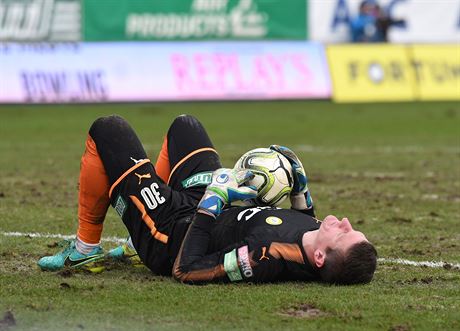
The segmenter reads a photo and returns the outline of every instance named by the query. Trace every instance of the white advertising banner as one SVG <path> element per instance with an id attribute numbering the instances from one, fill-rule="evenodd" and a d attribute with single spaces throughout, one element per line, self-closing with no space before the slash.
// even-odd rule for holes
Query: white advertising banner
<path id="1" fill-rule="evenodd" d="M 193 100 L 273 99 L 308 98 L 329 98 L 331 94 L 329 75 L 324 49 L 321 44 L 302 41 L 288 42 L 201 42 L 191 43 L 169 42 L 156 43 L 136 42 L 61 44 L 0 44 L 0 103 L 41 102 L 93 102 Z"/>
<path id="2" fill-rule="evenodd" d="M 22 42 L 49 41 L 79 41 L 81 38 L 81 1 L 77 0 L 0 0 L 0 41 L 18 41 Z"/>
<path id="3" fill-rule="evenodd" d="M 401 26 L 394 26 L 390 27 L 388 36 L 389 42 L 400 43 L 460 43 L 460 0 L 381 0 L 376 2 L 394 19 L 401 19 L 406 22 Z M 359 6 L 362 0 L 309 0 L 309 39 L 329 43 L 341 43 L 350 41 L 349 23 L 358 13 Z"/>

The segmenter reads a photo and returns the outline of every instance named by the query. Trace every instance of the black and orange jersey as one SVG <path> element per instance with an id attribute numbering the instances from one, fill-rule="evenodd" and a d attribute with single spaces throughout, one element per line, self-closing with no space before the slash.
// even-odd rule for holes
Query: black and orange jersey
<path id="1" fill-rule="evenodd" d="M 321 226 L 316 219 L 301 212 L 290 209 L 283 209 L 272 207 L 234 207 L 226 210 L 214 220 L 211 216 L 199 213 L 196 214 L 184 240 L 173 268 L 173 274 L 176 279 L 189 283 L 197 283 L 221 281 L 225 282 L 234 281 L 266 282 L 295 280 L 310 281 L 319 279 L 318 272 L 310 264 L 302 245 L 302 237 L 305 232 L 316 230 Z"/>

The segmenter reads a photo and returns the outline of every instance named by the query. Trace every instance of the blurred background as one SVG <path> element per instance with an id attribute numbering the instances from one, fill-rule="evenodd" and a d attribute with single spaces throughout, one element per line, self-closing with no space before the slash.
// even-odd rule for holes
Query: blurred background
<path id="1" fill-rule="evenodd" d="M 220 100 L 331 99 L 335 102 L 414 101 L 423 100 L 460 100 L 460 0 L 160 0 L 0 0 L 0 103 L 80 103 Z"/>

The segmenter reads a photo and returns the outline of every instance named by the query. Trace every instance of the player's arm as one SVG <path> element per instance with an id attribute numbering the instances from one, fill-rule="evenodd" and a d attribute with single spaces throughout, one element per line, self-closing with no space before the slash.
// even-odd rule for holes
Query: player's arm
<path id="1" fill-rule="evenodd" d="M 212 231 L 215 225 L 215 220 L 220 214 L 225 205 L 229 205 L 234 201 L 252 199 L 258 194 L 254 187 L 242 186 L 249 179 L 254 175 L 248 170 L 220 169 L 214 172 L 212 182 L 208 186 L 202 199 L 198 205 L 198 210 L 190 227 L 185 237 L 173 268 L 173 277 L 180 281 L 190 283 L 199 283 L 217 281 L 237 281 L 242 280 L 244 275 L 255 274 L 252 270 L 254 263 L 251 264 L 248 245 L 243 242 L 235 244 L 222 250 L 208 254 L 208 249 Z"/>
<path id="2" fill-rule="evenodd" d="M 304 168 L 300 160 L 294 152 L 290 149 L 286 147 L 278 145 L 271 145 L 270 149 L 274 150 L 280 153 L 288 159 L 291 165 L 294 179 L 294 183 L 293 188 L 290 195 L 290 199 L 292 208 L 313 217 L 315 217 L 313 202 L 310 192 L 308 188 L 308 181 L 306 173 Z"/>
<path id="3" fill-rule="evenodd" d="M 197 284 L 212 282 L 236 282 L 240 281 L 261 282 L 269 282 L 275 280 L 284 268 L 283 262 L 270 254 L 269 247 L 262 246 L 250 247 L 245 241 L 229 246 L 222 250 L 208 254 L 208 246 L 211 239 L 211 234 L 212 230 L 215 225 L 215 220 L 211 215 L 205 214 L 199 211 L 196 215 L 187 233 L 175 262 L 173 269 L 173 275 L 176 280 L 186 283 Z"/>

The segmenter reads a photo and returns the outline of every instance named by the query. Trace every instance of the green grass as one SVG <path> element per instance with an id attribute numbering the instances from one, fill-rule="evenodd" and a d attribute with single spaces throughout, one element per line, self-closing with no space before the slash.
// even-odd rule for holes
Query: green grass
<path id="1" fill-rule="evenodd" d="M 327 102 L 243 102 L 239 103 L 205 103 L 80 106 L 0 106 L 0 232 L 12 231 L 72 234 L 76 231 L 77 193 L 79 162 L 88 128 L 97 117 L 114 113 L 124 116 L 137 131 L 150 157 L 155 160 L 164 134 L 173 118 L 182 113 L 194 114 L 203 122 L 220 153 L 224 165 L 232 166 L 238 157 L 248 149 L 277 143 L 292 147 L 301 157 L 309 175 L 312 194 L 320 217 L 330 214 L 346 216 L 374 242 L 382 258 L 404 258 L 417 261 L 444 261 L 460 264 L 460 105 L 456 103 L 420 103 L 337 105 Z M 435 269 L 381 263 L 371 285 L 339 287 L 313 283 L 298 283 L 255 285 L 246 284 L 191 286 L 179 284 L 168 278 L 154 276 L 147 270 L 115 265 L 101 274 L 40 272 L 36 265 L 37 258 L 57 251 L 50 246 L 57 240 L 22 237 L 8 237 L 0 234 L 0 330 L 152 330 L 189 329 L 234 330 L 460 330 L 460 269 Z M 109 211 L 103 235 L 123 237 L 127 234 L 115 212 Z M 9 328 L 1 321 L 6 311 L 11 311 L 17 325 Z M 319 316 L 307 316 L 304 308 L 307 304 L 319 309 Z"/>

